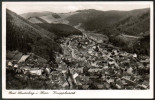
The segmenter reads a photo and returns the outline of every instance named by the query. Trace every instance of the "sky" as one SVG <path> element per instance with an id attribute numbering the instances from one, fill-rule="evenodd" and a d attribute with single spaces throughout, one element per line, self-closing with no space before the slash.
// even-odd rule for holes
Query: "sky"
<path id="1" fill-rule="evenodd" d="M 77 10 L 90 9 L 103 10 L 101 11 L 116 10 L 127 11 L 137 9 L 148 8 L 150 7 L 150 3 L 148 2 L 5 2 L 6 6 L 6 8 L 7 8 L 17 13 L 17 14 L 21 14 L 29 12 L 36 12 L 49 11 L 57 13 L 63 13 L 72 12 Z"/>

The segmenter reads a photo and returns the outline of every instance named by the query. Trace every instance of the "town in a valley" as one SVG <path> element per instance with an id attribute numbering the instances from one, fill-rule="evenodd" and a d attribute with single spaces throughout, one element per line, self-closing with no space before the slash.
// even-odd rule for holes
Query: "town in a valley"
<path id="1" fill-rule="evenodd" d="M 150 88 L 150 49 L 149 42 L 150 33 L 148 24 L 149 22 L 149 9 L 148 8 L 144 9 L 140 9 L 127 12 L 111 11 L 104 12 L 92 9 L 86 10 L 80 10 L 75 12 L 65 13 L 41 12 L 27 13 L 19 15 L 12 11 L 8 9 L 6 11 L 7 28 L 6 39 L 6 83 L 6 89 L 18 89 L 25 90 L 29 89 L 50 90 L 146 90 Z M 96 24 L 96 20 L 98 21 Z"/>

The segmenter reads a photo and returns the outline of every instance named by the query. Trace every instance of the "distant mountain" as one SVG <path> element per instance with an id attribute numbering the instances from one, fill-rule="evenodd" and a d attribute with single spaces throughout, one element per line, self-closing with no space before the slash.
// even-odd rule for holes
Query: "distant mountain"
<path id="1" fill-rule="evenodd" d="M 30 22 L 35 23 L 45 23 L 43 22 L 45 21 L 49 23 L 59 23 L 68 24 L 68 21 L 64 19 L 67 18 L 69 16 L 76 14 L 77 12 L 62 13 L 55 13 L 46 11 L 44 12 L 33 12 L 21 14 L 22 17 L 26 19 Z M 44 21 L 37 20 L 36 17 L 41 19 L 44 20 Z M 35 22 L 34 20 L 35 18 Z"/>
<path id="2" fill-rule="evenodd" d="M 30 21 L 30 22 L 34 23 L 46 23 L 43 21 L 50 23 L 58 23 L 67 24 L 72 26 L 76 26 L 80 24 L 80 28 L 82 28 L 89 31 L 97 31 L 102 33 L 100 34 L 116 34 L 123 33 L 132 35 L 136 35 L 141 33 L 142 32 L 148 31 L 149 25 L 149 19 L 150 9 L 148 8 L 144 8 L 146 9 L 139 9 L 128 11 L 118 11 L 114 10 L 108 11 L 102 11 L 93 9 L 79 10 L 74 12 L 66 13 L 59 13 L 45 12 L 41 12 L 35 13 L 37 12 L 32 13 L 28 13 L 22 14 L 22 16 Z M 38 20 L 38 22 L 35 22 L 32 20 L 31 19 L 37 17 L 43 20 L 45 21 Z M 55 18 L 53 14 L 55 14 L 56 18 Z M 28 19 L 28 15 L 29 17 L 30 19 Z"/>
<path id="3" fill-rule="evenodd" d="M 6 45 L 6 49 L 11 51 L 14 50 L 18 50 L 23 53 L 32 52 L 42 57 L 47 59 L 51 59 L 53 54 L 53 52 L 58 51 L 56 52 L 61 52 L 61 49 L 59 45 L 55 41 L 57 38 L 58 37 L 54 34 L 40 27 L 29 22 L 20 16 L 13 12 L 7 9 L 6 12 Z"/>
<path id="4" fill-rule="evenodd" d="M 35 17 L 38 17 L 45 16 L 53 14 L 53 12 L 45 11 L 41 12 L 30 12 L 21 14 L 20 16 L 25 17 L 23 18 L 27 19 Z"/>
<path id="5" fill-rule="evenodd" d="M 128 26 L 120 27 L 122 26 L 117 27 L 115 26 L 119 24 L 117 23 L 121 23 L 126 20 L 129 25 L 131 24 L 129 23 L 135 22 L 137 25 L 134 25 L 140 29 L 142 27 L 149 27 L 149 22 L 150 21 L 145 19 L 149 19 L 149 13 L 150 9 L 146 8 L 148 9 L 140 9 L 128 11 L 101 11 L 92 9 L 86 10 L 77 11 L 79 12 L 79 13 L 72 15 L 66 18 L 69 22 L 69 24 L 75 26 L 79 24 L 81 24 L 80 27 L 86 29 L 84 30 L 95 31 L 102 31 L 102 33 L 105 33 L 104 29 L 105 31 L 108 28 L 113 28 L 111 29 L 120 28 L 120 29 L 126 27 Z M 141 30 L 138 30 L 139 34 Z M 122 32 L 118 30 L 119 29 L 116 29 L 120 32 Z M 147 30 L 142 31 L 144 32 Z M 140 19 L 140 20 L 137 19 L 141 18 Z M 122 23 L 125 24 L 127 23 Z M 140 25 L 139 27 L 138 24 Z M 138 21 L 139 23 L 137 23 Z M 146 25 L 147 23 L 148 25 Z"/>

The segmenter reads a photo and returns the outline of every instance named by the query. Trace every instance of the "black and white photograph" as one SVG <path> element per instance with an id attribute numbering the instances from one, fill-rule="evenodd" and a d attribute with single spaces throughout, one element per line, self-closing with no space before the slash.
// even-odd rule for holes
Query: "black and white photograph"
<path id="1" fill-rule="evenodd" d="M 153 21 L 153 2 L 106 2 L 102 1 L 90 2 L 56 2 L 2 2 L 2 30 L 2 74 L 2 91 L 5 98 L 19 98 L 28 98 L 27 96 L 34 98 L 57 98 L 61 97 L 68 98 L 100 98 L 113 98 L 110 93 L 115 94 L 114 97 L 124 98 L 132 96 L 142 98 L 153 97 Z M 124 96 L 122 95 L 124 90 Z"/>

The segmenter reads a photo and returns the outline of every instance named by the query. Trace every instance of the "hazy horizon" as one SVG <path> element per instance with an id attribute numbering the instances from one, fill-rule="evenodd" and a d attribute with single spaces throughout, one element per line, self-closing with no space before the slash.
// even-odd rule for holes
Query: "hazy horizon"
<path id="1" fill-rule="evenodd" d="M 48 11 L 56 13 L 64 13 L 73 12 L 79 10 L 93 9 L 97 10 L 106 11 L 112 10 L 127 11 L 138 9 L 150 8 L 150 5 L 146 3 L 147 4 L 145 4 L 141 2 L 137 3 L 139 2 L 133 2 L 135 3 L 131 2 L 132 3 L 128 2 L 122 3 L 124 2 L 118 3 L 119 2 L 114 3 L 110 2 L 112 3 L 102 2 L 47 2 L 49 3 L 45 2 L 6 2 L 6 8 L 7 8 L 14 12 L 18 14 L 21 14 L 31 12 L 39 12 Z"/>

